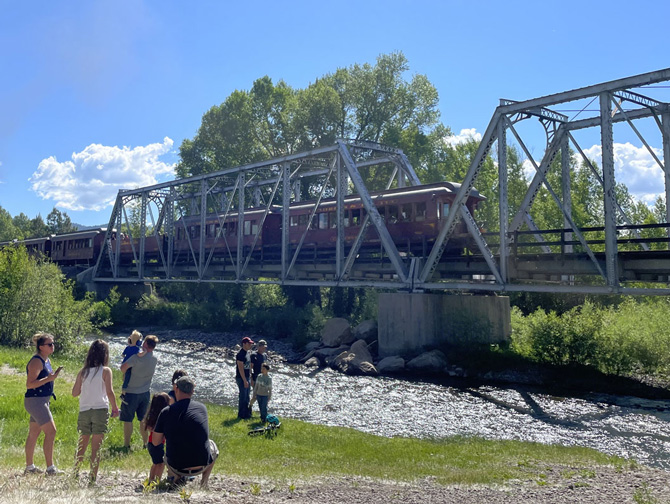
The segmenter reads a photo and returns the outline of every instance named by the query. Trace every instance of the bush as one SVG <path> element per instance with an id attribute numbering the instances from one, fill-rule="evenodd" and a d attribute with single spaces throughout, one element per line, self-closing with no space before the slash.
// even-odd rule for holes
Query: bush
<path id="1" fill-rule="evenodd" d="M 80 301 L 76 301 L 73 295 L 73 283 L 66 280 L 57 266 L 40 258 L 31 257 L 24 247 L 9 247 L 0 250 L 0 343 L 12 346 L 25 346 L 29 344 L 33 334 L 39 331 L 49 332 L 56 337 L 59 351 L 68 351 L 74 348 L 81 339 L 95 328 L 91 320 L 93 313 L 93 298 L 89 296 Z"/>
<path id="2" fill-rule="evenodd" d="M 524 317 L 519 309 L 512 310 L 512 350 L 522 356 L 540 362 L 558 365 L 590 365 L 605 373 L 616 374 L 628 374 L 638 371 L 649 373 L 668 373 L 670 364 L 670 328 L 667 323 L 667 315 L 670 303 L 666 298 L 661 300 L 629 299 L 617 306 L 599 307 L 587 301 L 583 306 L 574 308 L 560 316 L 553 312 L 546 313 L 542 309 Z"/>

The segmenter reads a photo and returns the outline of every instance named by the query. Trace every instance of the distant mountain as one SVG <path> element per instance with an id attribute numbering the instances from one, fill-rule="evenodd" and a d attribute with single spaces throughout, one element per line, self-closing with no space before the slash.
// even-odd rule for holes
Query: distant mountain
<path id="1" fill-rule="evenodd" d="M 106 228 L 108 224 L 109 223 L 105 223 L 97 225 L 84 225 L 76 223 L 73 222 L 72 224 L 78 231 L 90 229 L 101 228 Z"/>

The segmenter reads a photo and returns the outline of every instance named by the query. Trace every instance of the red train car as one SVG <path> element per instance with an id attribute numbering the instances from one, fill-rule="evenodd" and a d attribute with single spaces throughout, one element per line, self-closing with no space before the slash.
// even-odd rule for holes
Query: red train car
<path id="1" fill-rule="evenodd" d="M 93 265 L 97 259 L 98 254 L 102 246 L 107 228 L 94 228 L 61 235 L 54 235 L 50 237 L 51 245 L 50 258 L 55 262 L 64 265 L 69 265 L 82 264 Z"/>
<path id="2" fill-rule="evenodd" d="M 372 199 L 399 251 L 421 255 L 426 255 L 439 233 L 460 185 L 448 182 L 441 182 L 432 184 L 394 189 L 370 194 Z M 334 247 L 337 239 L 335 230 L 337 225 L 336 202 L 333 198 L 321 202 L 306 233 L 303 246 L 323 248 Z M 364 222 L 366 211 L 359 196 L 351 196 L 344 199 L 344 217 L 343 221 L 345 245 L 351 245 L 360 231 L 360 226 Z M 289 237 L 290 245 L 297 245 L 305 232 L 311 214 L 314 208 L 314 202 L 293 203 L 290 208 Z M 466 225 L 461 222 L 450 240 L 448 250 L 460 250 L 468 244 Z M 380 238 L 374 226 L 369 226 L 364 239 L 363 248 L 380 247 Z M 472 190 L 466 205 L 473 214 L 478 204 L 485 199 L 476 190 Z"/>

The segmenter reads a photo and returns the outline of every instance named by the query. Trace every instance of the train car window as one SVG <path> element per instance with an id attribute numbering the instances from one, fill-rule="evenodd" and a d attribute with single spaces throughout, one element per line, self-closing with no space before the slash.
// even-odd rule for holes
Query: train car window
<path id="1" fill-rule="evenodd" d="M 382 206 L 380 207 L 377 208 L 377 209 L 383 221 L 386 221 L 386 207 Z"/>
<path id="2" fill-rule="evenodd" d="M 445 218 L 446 218 L 449 212 L 450 208 L 450 204 L 448 203 L 443 203 L 442 208 L 442 217 Z"/>
<path id="3" fill-rule="evenodd" d="M 328 229 L 328 213 L 319 213 L 318 216 L 318 229 Z"/>
<path id="4" fill-rule="evenodd" d="M 387 208 L 387 217 L 389 222 L 392 223 L 396 223 L 399 219 L 398 205 L 389 205 Z"/>
<path id="5" fill-rule="evenodd" d="M 298 224 L 301 226 L 306 226 L 308 221 L 308 215 L 306 214 L 300 214 L 298 217 Z"/>
<path id="6" fill-rule="evenodd" d="M 337 216 L 336 212 L 329 212 L 328 215 L 330 228 L 336 228 L 337 226 Z"/>
<path id="7" fill-rule="evenodd" d="M 403 204 L 400 208 L 400 213 L 399 217 L 401 222 L 406 222 L 411 220 L 412 212 L 412 205 L 410 204 Z"/>
<path id="8" fill-rule="evenodd" d="M 247 220 L 244 221 L 244 226 L 243 231 L 245 236 L 248 235 L 250 235 L 251 231 L 251 221 Z"/>
<path id="9" fill-rule="evenodd" d="M 298 221 L 298 216 L 292 215 L 290 217 L 290 225 L 291 227 L 295 227 L 298 226 L 299 222 Z"/>
<path id="10" fill-rule="evenodd" d="M 351 223 L 350 215 L 350 211 L 346 211 L 346 209 L 344 213 L 344 217 L 343 221 L 344 227 L 350 227 L 350 221 Z"/>
<path id="11" fill-rule="evenodd" d="M 425 221 L 426 217 L 426 203 L 424 202 L 418 202 L 420 203 L 416 203 L 415 210 L 415 221 L 419 222 L 420 221 Z"/>
<path id="12" fill-rule="evenodd" d="M 253 235 L 259 234 L 258 233 L 258 221 L 256 220 L 252 220 L 251 223 L 251 231 Z"/>
<path id="13" fill-rule="evenodd" d="M 355 209 L 351 210 L 351 220 L 352 226 L 360 226 L 361 222 L 361 210 L 359 209 Z"/>
<path id="14" fill-rule="evenodd" d="M 199 226 L 195 226 L 195 225 L 190 227 L 191 231 L 191 238 L 198 238 L 199 236 L 199 230 L 200 232 Z"/>

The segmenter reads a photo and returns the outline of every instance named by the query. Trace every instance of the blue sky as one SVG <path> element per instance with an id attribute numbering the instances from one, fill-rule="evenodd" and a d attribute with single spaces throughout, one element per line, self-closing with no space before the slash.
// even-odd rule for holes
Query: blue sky
<path id="1" fill-rule="evenodd" d="M 462 130 L 484 131 L 500 98 L 523 100 L 636 74 L 670 67 L 667 33 L 655 24 L 670 15 L 670 3 L 659 1 L 565 1 L 561 2 L 413 1 L 268 2 L 180 1 L 116 1 L 21 2 L 0 0 L 0 205 L 11 213 L 46 216 L 54 206 L 68 213 L 75 222 L 88 225 L 107 223 L 116 191 L 170 179 L 181 141 L 194 136 L 205 111 L 222 102 L 234 89 L 249 89 L 255 79 L 266 75 L 300 89 L 322 75 L 356 63 L 373 63 L 379 54 L 404 51 L 413 73 L 425 74 L 440 93 L 441 120 L 458 136 Z M 641 142 L 630 135 L 619 143 L 619 172 L 631 178 L 637 196 L 651 198 L 662 181 L 647 182 L 654 161 L 641 151 Z M 586 139 L 583 147 L 596 154 L 598 139 Z M 533 149 L 541 157 L 542 143 Z"/>

